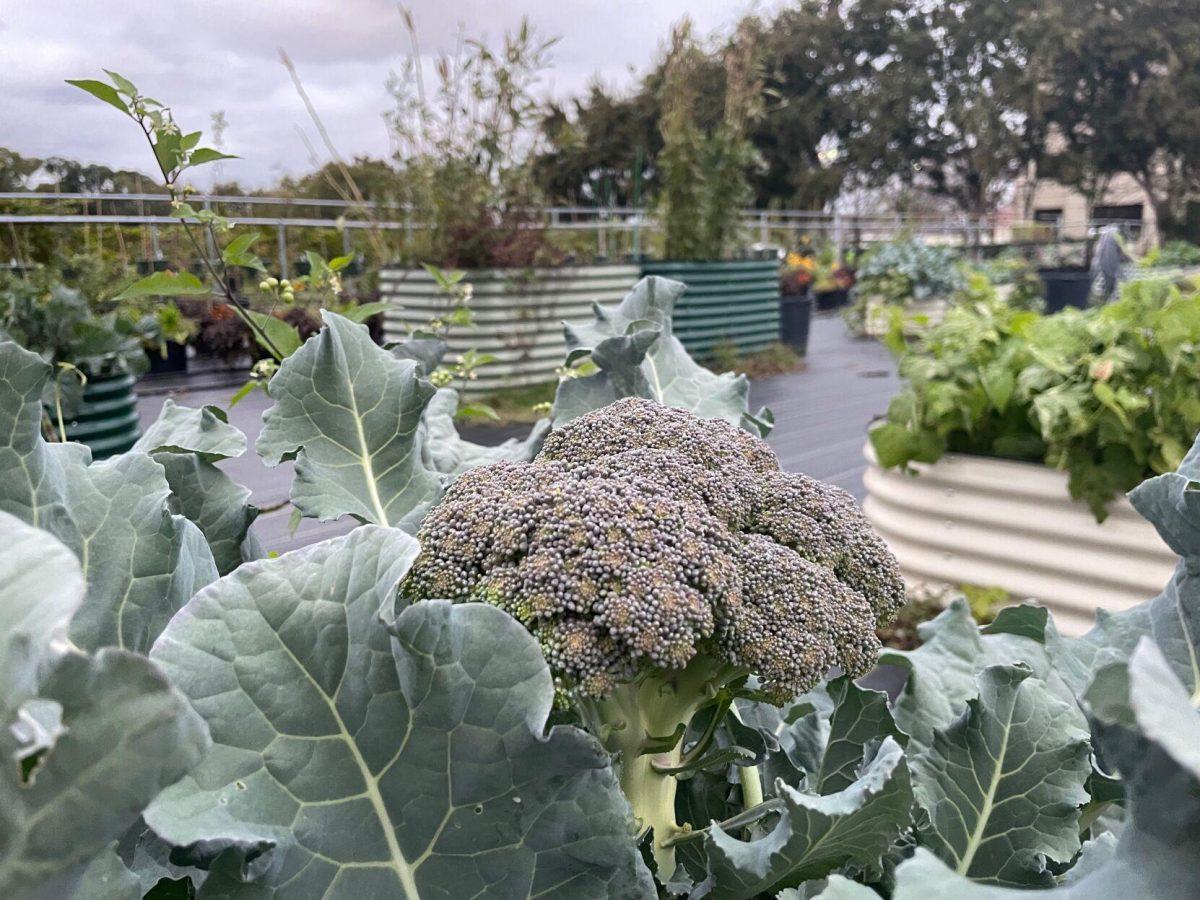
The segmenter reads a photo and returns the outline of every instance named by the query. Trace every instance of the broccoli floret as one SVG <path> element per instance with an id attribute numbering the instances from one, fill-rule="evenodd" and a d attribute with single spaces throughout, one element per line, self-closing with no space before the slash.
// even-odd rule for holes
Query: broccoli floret
<path id="1" fill-rule="evenodd" d="M 562 699 L 575 704 L 610 750 L 619 753 L 622 785 L 644 827 L 654 827 L 659 868 L 674 868 L 668 840 L 679 829 L 674 820 L 675 778 L 660 771 L 677 767 L 683 755 L 681 741 L 664 751 L 662 737 L 675 734 L 723 687 L 753 674 L 769 697 L 780 702 L 813 687 L 834 665 L 857 677 L 870 669 L 879 646 L 874 628 L 889 621 L 904 600 L 897 563 L 847 493 L 801 475 L 784 473 L 766 442 L 721 420 L 705 420 L 645 399 L 630 398 L 580 417 L 552 433 L 532 464 L 503 462 L 470 470 L 456 481 L 420 529 L 421 553 L 401 587 L 406 598 L 486 602 L 507 610 L 537 637 L 560 685 Z"/>

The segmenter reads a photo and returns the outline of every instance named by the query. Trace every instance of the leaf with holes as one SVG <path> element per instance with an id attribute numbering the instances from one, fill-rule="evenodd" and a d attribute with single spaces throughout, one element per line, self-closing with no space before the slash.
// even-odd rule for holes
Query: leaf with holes
<path id="1" fill-rule="evenodd" d="M 536 642 L 516 621 L 492 606 L 429 601 L 405 608 L 389 628 L 379 618 L 390 618 L 398 583 L 419 550 L 414 539 L 397 530 L 366 526 L 348 535 L 271 560 L 249 563 L 196 596 L 160 638 L 151 654 L 209 722 L 215 747 L 196 772 L 158 798 L 145 817 L 150 827 L 187 857 L 208 863 L 226 853 L 221 881 L 232 896 L 528 896 L 547 892 L 576 897 L 653 897 L 653 888 L 631 838 L 632 820 L 604 750 L 595 739 L 571 727 L 545 728 L 554 698 L 553 680 Z M 230 873 L 229 853 L 241 856 L 243 875 L 256 880 L 239 892 Z"/>
<path id="2" fill-rule="evenodd" d="M 349 514 L 362 521 L 414 531 L 430 505 L 440 497 L 441 479 L 423 465 L 418 439 L 421 417 L 435 389 L 421 378 L 416 362 L 396 358 L 373 343 L 366 328 L 333 313 L 323 312 L 325 328 L 286 359 L 270 382 L 269 393 L 276 403 L 266 412 L 256 449 L 270 467 L 288 459 L 296 458 L 296 473 L 291 492 L 292 501 L 304 515 L 327 521 Z"/>
<path id="3" fill-rule="evenodd" d="M 0 643 L 0 862 L 0 896 L 37 900 L 57 900 L 65 896 L 121 896 L 131 881 L 109 849 L 157 793 L 198 762 L 208 744 L 204 723 L 149 660 L 111 647 L 90 657 L 55 639 L 83 598 L 85 580 L 77 559 L 53 536 L 0 512 L 0 618 L 5 628 Z"/>

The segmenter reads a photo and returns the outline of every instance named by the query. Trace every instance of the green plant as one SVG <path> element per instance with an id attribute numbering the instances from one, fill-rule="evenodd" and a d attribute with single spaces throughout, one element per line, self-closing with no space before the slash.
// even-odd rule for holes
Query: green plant
<path id="1" fill-rule="evenodd" d="M 407 237 L 403 253 L 410 264 L 430 263 L 443 267 L 529 267 L 550 262 L 557 254 L 547 238 L 541 213 L 542 200 L 532 177 L 528 136 L 544 107 L 534 92 L 549 62 L 549 52 L 557 40 L 544 38 L 524 18 L 515 33 L 506 33 L 501 46 L 493 50 L 482 40 L 459 36 L 457 53 L 437 57 L 437 89 L 426 90 L 416 28 L 411 14 L 405 9 L 403 15 L 413 48 L 401 71 L 392 75 L 386 85 L 395 105 L 386 118 L 397 148 L 395 157 L 400 166 L 396 199 L 408 205 L 420 226 Z"/>
<path id="2" fill-rule="evenodd" d="M 657 202 L 664 235 L 664 253 L 668 259 L 721 259 L 738 244 L 741 212 L 754 197 L 748 177 L 762 159 L 746 135 L 747 128 L 761 113 L 762 81 L 758 71 L 756 32 L 744 21 L 725 53 L 725 94 L 722 120 L 706 133 L 698 123 L 696 75 L 704 54 L 692 35 L 690 20 L 685 20 L 675 27 L 665 65 L 661 91 L 663 147 L 659 155 L 660 185 Z"/>
<path id="3" fill-rule="evenodd" d="M 1160 597 L 1104 619 L 1082 639 L 1059 636 L 1045 608 L 1007 607 L 981 630 L 961 600 L 921 627 L 921 646 L 877 657 L 908 674 L 895 702 L 840 675 L 797 697 L 759 691 L 819 679 L 822 657 L 842 655 L 855 669 L 870 663 L 869 611 L 827 606 L 828 588 L 854 578 L 878 543 L 840 493 L 775 469 L 770 452 L 748 433 L 632 400 L 565 426 L 537 463 L 493 466 L 442 493 L 445 479 L 479 465 L 422 413 L 437 397 L 415 339 L 390 352 L 371 343 L 364 327 L 328 312 L 322 330 L 279 366 L 258 450 L 268 464 L 294 459 L 293 499 L 305 516 L 355 516 L 364 524 L 347 535 L 267 560 L 252 539 L 247 495 L 216 464 L 245 451 L 245 438 L 216 411 L 167 406 L 135 450 L 101 464 L 41 438 L 38 425 L 49 365 L 8 341 L 0 351 L 0 754 L 0 798 L 6 839 L 0 852 L 0 894 L 39 900 L 90 893 L 130 900 L 162 886 L 202 895 L 456 896 L 789 897 L 791 889 L 837 898 L 1037 898 L 1192 897 L 1200 887 L 1193 860 L 1200 843 L 1196 636 L 1200 445 L 1172 472 L 1144 482 L 1131 498 L 1184 559 Z M 637 689 L 619 682 L 582 717 L 553 703 L 573 694 L 563 669 L 596 675 L 603 691 L 608 658 L 569 633 L 556 642 L 537 610 L 595 626 L 604 618 L 571 578 L 626 578 L 614 594 L 612 642 L 639 643 Z M 646 864 L 621 779 L 641 809 L 648 795 L 674 786 L 674 806 L 649 804 L 663 832 L 682 822 L 662 867 Z M 430 577 L 433 556 L 469 566 L 443 579 L 462 589 L 490 578 L 488 602 L 411 601 L 400 588 Z M 729 683 L 701 669 L 759 667 L 776 681 Z M 712 634 L 670 627 L 691 609 L 712 614 Z M 722 566 L 722 544 L 762 555 L 757 567 Z M 554 529 L 572 515 L 616 530 Z M 687 664 L 675 679 L 653 666 L 654 656 Z M 705 601 L 681 604 L 679 576 Z M 403 529 L 426 530 L 427 558 Z M 627 369 L 603 369 L 614 392 Z M 619 328 L 610 349 L 637 337 Z M 636 745 L 631 720 L 649 731 Z M 561 552 L 586 544 L 592 557 Z"/>
<path id="4" fill-rule="evenodd" d="M 857 289 L 860 296 L 878 295 L 886 304 L 903 305 L 936 297 L 950 297 L 965 284 L 958 251 L 954 248 L 930 245 L 915 239 L 906 239 L 884 244 L 868 253 L 857 269 Z"/>
<path id="5" fill-rule="evenodd" d="M 676 779 L 737 759 L 724 751 L 710 758 L 710 733 L 684 752 L 683 734 L 698 710 L 715 702 L 722 717 L 750 675 L 760 679 L 753 695 L 783 701 L 812 688 L 832 665 L 856 676 L 867 672 L 877 647 L 873 628 L 886 622 L 904 599 L 897 564 L 846 494 L 801 476 L 783 474 L 767 444 L 730 424 L 706 421 L 649 400 L 628 398 L 586 415 L 551 433 L 532 464 L 476 468 L 462 477 L 425 520 L 418 535 L 422 550 L 400 589 L 411 602 L 435 597 L 492 603 L 512 615 L 535 635 L 558 680 L 563 705 L 577 703 L 581 717 L 621 759 L 620 780 L 642 830 L 654 829 L 654 854 L 661 876 L 670 877 L 674 863 Z M 742 778 L 750 807 L 762 799 L 756 771 Z"/>
<path id="6" fill-rule="evenodd" d="M 1139 267 L 1147 268 L 1160 267 L 1188 267 L 1200 265 L 1200 246 L 1181 240 L 1173 240 L 1151 249 L 1138 261 Z"/>
<path id="7" fill-rule="evenodd" d="M 1200 424 L 1200 397 L 1197 392 L 1200 337 L 1200 294 L 1166 282 L 1143 281 L 1126 284 L 1119 300 L 1101 308 L 1044 316 L 990 299 L 956 306 L 943 323 L 901 350 L 900 370 L 908 384 L 890 403 L 887 418 L 872 429 L 870 439 L 883 466 L 935 461 L 946 451 L 1041 462 L 1068 471 L 1071 496 L 1087 503 L 1099 519 L 1104 519 L 1109 501 L 1151 475 L 1175 470 Z"/>

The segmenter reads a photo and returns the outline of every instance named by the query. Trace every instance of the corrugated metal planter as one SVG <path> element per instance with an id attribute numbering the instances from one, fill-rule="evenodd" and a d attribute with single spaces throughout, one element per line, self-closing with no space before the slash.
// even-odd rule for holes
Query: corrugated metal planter
<path id="1" fill-rule="evenodd" d="M 1090 628 L 1097 606 L 1116 613 L 1155 596 L 1168 581 L 1177 559 L 1154 530 L 1123 497 L 1110 506 L 1110 516 L 1098 524 L 1087 507 L 1069 498 L 1066 473 L 1035 464 L 953 454 L 932 465 L 915 465 L 918 475 L 879 467 L 869 443 L 865 452 L 869 464 L 863 479 L 868 492 L 864 512 L 898 557 L 907 580 L 917 582 L 1003 587 L 1017 599 L 1034 598 L 1052 610 L 1059 630 L 1076 635 Z"/>
<path id="2" fill-rule="evenodd" d="M 84 390 L 82 401 L 74 418 L 65 424 L 67 439 L 85 444 L 90 448 L 94 459 L 103 459 L 129 450 L 140 436 L 140 430 L 134 375 L 124 374 L 114 376 L 89 378 Z"/>
<path id="3" fill-rule="evenodd" d="M 780 318 L 779 263 L 775 258 L 766 260 L 675 262 L 646 262 L 642 268 L 642 275 L 657 275 L 681 281 L 687 285 L 687 291 L 676 305 L 673 322 L 674 332 L 693 356 L 703 360 L 711 357 L 713 345 L 728 341 L 736 344 L 740 352 L 754 352 L 780 340 Z"/>
<path id="4" fill-rule="evenodd" d="M 592 302 L 609 304 L 621 301 L 640 276 L 637 265 L 599 265 L 533 270 L 469 270 L 465 279 L 473 288 L 471 307 L 478 327 L 454 330 L 450 333 L 448 357 L 473 348 L 496 357 L 496 361 L 478 370 L 478 380 L 471 385 L 470 394 L 481 394 L 509 387 L 517 387 L 553 381 L 566 355 L 562 322 L 592 319 Z M 396 307 L 384 314 L 384 335 L 387 340 L 404 340 L 410 326 L 420 327 L 446 312 L 447 302 L 431 276 L 423 270 L 383 269 L 380 274 L 380 295 Z"/>

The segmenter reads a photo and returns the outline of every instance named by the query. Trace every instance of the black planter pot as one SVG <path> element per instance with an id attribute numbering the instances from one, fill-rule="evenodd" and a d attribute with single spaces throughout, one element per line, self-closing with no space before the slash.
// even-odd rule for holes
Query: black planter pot
<path id="1" fill-rule="evenodd" d="M 165 259 L 158 259 L 156 260 L 138 260 L 136 266 L 138 274 L 142 276 L 147 276 L 153 273 L 166 271 L 169 265 L 169 261 Z"/>
<path id="2" fill-rule="evenodd" d="M 815 293 L 816 309 L 823 311 L 833 310 L 844 306 L 848 300 L 848 289 L 836 289 L 831 291 L 824 291 Z"/>
<path id="3" fill-rule="evenodd" d="M 802 355 L 806 355 L 813 302 L 812 296 L 807 295 L 785 295 L 780 298 L 780 341 Z"/>
<path id="4" fill-rule="evenodd" d="M 1049 314 L 1057 312 L 1067 307 L 1088 308 L 1092 280 L 1090 272 L 1085 268 L 1074 268 L 1039 269 L 1038 273 L 1043 283 L 1045 300 L 1045 312 Z"/>
<path id="5" fill-rule="evenodd" d="M 166 347 L 166 355 L 164 356 L 160 353 L 158 348 L 148 350 L 149 368 L 147 374 L 151 375 L 173 373 L 186 373 L 188 366 L 187 346 L 174 342 L 167 342 Z"/>

